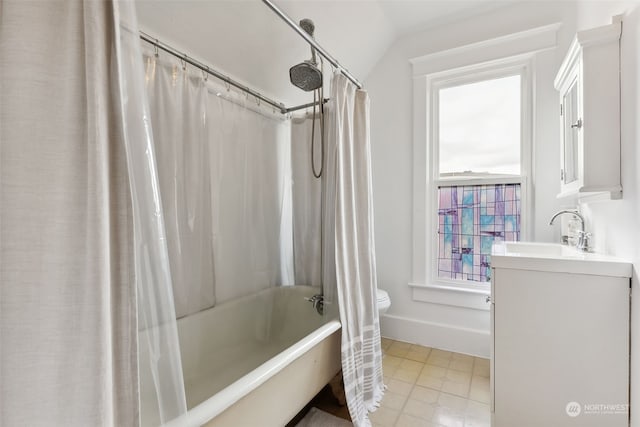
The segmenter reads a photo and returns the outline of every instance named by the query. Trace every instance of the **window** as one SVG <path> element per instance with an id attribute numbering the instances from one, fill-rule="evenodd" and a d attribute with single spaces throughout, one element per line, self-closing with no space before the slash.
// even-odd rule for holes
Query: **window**
<path id="1" fill-rule="evenodd" d="M 410 286 L 413 300 L 435 304 L 485 310 L 491 308 L 483 296 L 489 295 L 491 270 L 490 247 L 495 239 L 528 240 L 532 227 L 532 159 L 535 63 L 539 52 L 556 48 L 560 23 L 545 26 L 431 53 L 410 59 L 413 77 L 413 161 L 412 250 Z"/>
<path id="2" fill-rule="evenodd" d="M 521 157 L 522 141 L 522 102 L 523 72 L 519 70 L 499 76 L 490 75 L 477 81 L 466 82 L 466 75 L 439 87 L 435 84 L 432 92 L 434 109 L 432 117 L 434 154 L 438 153 L 433 168 L 434 180 L 430 191 L 437 192 L 436 201 L 433 207 L 437 212 L 438 220 L 433 223 L 437 234 L 437 248 L 433 253 L 435 280 L 485 282 L 490 281 L 490 261 L 491 247 L 494 241 L 518 241 L 521 235 L 522 163 Z"/>
<path id="3" fill-rule="evenodd" d="M 427 79 L 427 142 L 426 225 L 427 241 L 425 250 L 426 260 L 426 284 L 471 289 L 487 289 L 491 276 L 491 246 L 496 241 L 518 241 L 526 234 L 527 180 L 530 155 L 530 63 L 521 59 L 502 63 L 443 72 Z"/>
<path id="4" fill-rule="evenodd" d="M 520 174 L 520 139 L 521 75 L 517 75 L 441 88 L 438 94 L 438 115 L 439 173 L 441 177 L 471 174 Z"/>

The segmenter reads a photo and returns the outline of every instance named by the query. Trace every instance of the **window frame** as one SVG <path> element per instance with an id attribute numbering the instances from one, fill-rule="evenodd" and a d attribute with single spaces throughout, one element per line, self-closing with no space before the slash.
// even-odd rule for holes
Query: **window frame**
<path id="1" fill-rule="evenodd" d="M 425 247 L 425 286 L 441 289 L 457 290 L 473 292 L 489 292 L 491 282 L 477 282 L 469 280 L 450 279 L 438 277 L 438 188 L 444 186 L 507 184 L 520 184 L 521 198 L 521 223 L 520 236 L 521 240 L 529 239 L 531 227 L 531 188 L 533 121 L 533 57 L 528 56 L 504 59 L 430 74 L 426 76 L 426 99 L 427 103 L 426 132 L 426 142 L 425 223 L 426 238 Z M 486 177 L 470 177 L 458 176 L 441 178 L 439 174 L 439 91 L 450 87 L 479 82 L 514 75 L 520 75 L 521 95 L 520 126 L 520 175 L 490 175 Z"/>
<path id="2" fill-rule="evenodd" d="M 484 315 L 478 315 L 475 311 L 489 311 L 491 305 L 485 298 L 491 293 L 488 285 L 473 288 L 457 284 L 453 286 L 432 284 L 427 269 L 433 270 L 426 256 L 431 237 L 426 228 L 429 212 L 427 205 L 427 185 L 429 178 L 427 136 L 429 131 L 427 123 L 429 106 L 427 77 L 435 78 L 443 73 L 468 69 L 480 70 L 483 64 L 486 70 L 492 66 L 513 65 L 520 63 L 527 65 L 530 87 L 529 91 L 530 121 L 523 123 L 523 129 L 528 128 L 530 148 L 528 152 L 530 167 L 520 173 L 528 178 L 521 191 L 528 191 L 527 206 L 520 212 L 528 218 L 521 228 L 521 239 L 529 239 L 534 226 L 532 208 L 535 202 L 533 190 L 535 182 L 534 169 L 535 125 L 537 108 L 535 94 L 543 90 L 536 87 L 537 78 L 535 64 L 539 53 L 552 51 L 557 48 L 559 31 L 563 24 L 557 22 L 521 31 L 504 34 L 483 40 L 431 51 L 409 59 L 411 65 L 413 86 L 412 125 L 413 129 L 412 142 L 412 188 L 413 198 L 411 222 L 411 271 L 408 285 L 414 302 L 424 302 L 445 307 L 457 307 L 470 310 L 464 314 L 488 321 Z"/>

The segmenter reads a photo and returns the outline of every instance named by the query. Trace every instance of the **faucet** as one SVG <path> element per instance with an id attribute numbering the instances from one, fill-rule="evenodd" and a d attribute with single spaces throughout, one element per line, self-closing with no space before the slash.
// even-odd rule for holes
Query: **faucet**
<path id="1" fill-rule="evenodd" d="M 576 248 L 581 251 L 585 252 L 589 252 L 589 238 L 591 237 L 591 233 L 587 233 L 585 230 L 585 220 L 583 216 L 576 210 L 561 210 L 554 214 L 550 220 L 549 225 L 553 225 L 555 219 L 559 216 L 563 214 L 570 214 L 576 217 L 580 220 L 581 229 L 578 233 L 578 240 L 576 244 Z M 562 244 L 568 244 L 568 236 L 562 236 Z"/>
<path id="2" fill-rule="evenodd" d="M 324 298 L 322 294 L 318 294 L 308 298 L 303 298 L 307 301 L 311 302 L 314 309 L 321 315 L 323 314 L 324 302 Z"/>

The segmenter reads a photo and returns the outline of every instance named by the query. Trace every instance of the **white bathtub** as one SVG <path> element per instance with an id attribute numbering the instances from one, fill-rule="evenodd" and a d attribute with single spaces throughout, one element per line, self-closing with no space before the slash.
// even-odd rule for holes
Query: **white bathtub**
<path id="1" fill-rule="evenodd" d="M 169 422 L 168 426 L 198 426 L 202 425 L 221 426 L 283 426 L 340 370 L 340 323 L 336 320 L 327 321 L 326 316 L 320 316 L 305 298 L 318 293 L 318 288 L 303 286 L 271 288 L 252 295 L 228 302 L 179 320 L 178 327 L 188 412 L 185 417 Z M 153 415 L 153 396 L 143 396 L 141 402 L 144 425 L 158 425 L 158 420 Z M 141 375 L 141 382 L 151 380 Z"/>

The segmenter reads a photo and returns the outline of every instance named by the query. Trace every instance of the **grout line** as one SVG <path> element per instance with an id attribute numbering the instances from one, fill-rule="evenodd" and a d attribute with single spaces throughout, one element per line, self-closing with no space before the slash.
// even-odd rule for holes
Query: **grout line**
<path id="1" fill-rule="evenodd" d="M 414 383 L 405 400 L 393 425 L 396 426 L 398 422 L 401 415 L 404 414 L 404 410 L 406 406 L 416 384 Z"/>
<path id="2" fill-rule="evenodd" d="M 471 369 L 470 379 L 469 383 L 469 387 L 467 391 L 467 399 L 470 400 L 471 394 L 471 388 L 473 381 L 473 373 L 475 370 L 476 361 L 475 357 L 474 357 Z"/>
<path id="3" fill-rule="evenodd" d="M 388 378 L 396 380 L 406 384 L 410 384 L 411 388 L 396 416 L 392 425 L 396 426 L 402 414 L 409 415 L 404 412 L 413 392 L 417 386 L 438 392 L 438 396 L 443 395 L 449 396 L 460 399 L 464 399 L 466 402 L 465 408 L 460 415 L 466 420 L 470 401 L 486 405 L 488 404 L 470 397 L 471 387 L 473 380 L 475 368 L 478 361 L 475 359 L 483 359 L 474 356 L 471 366 L 471 372 L 467 372 L 449 367 L 440 367 L 436 365 L 429 365 L 427 361 L 432 352 L 433 348 L 430 348 L 427 359 L 423 362 L 407 358 L 406 355 L 400 356 L 388 355 L 404 360 L 421 363 L 423 366 L 419 373 L 417 378 L 412 383 L 389 376 Z M 461 396 L 426 386 L 421 386 L 416 383 L 418 379 L 427 366 L 433 366 L 452 371 L 468 374 L 470 378 L 468 387 L 466 397 Z M 462 354 L 460 353 L 450 352 L 448 359 L 450 364 L 453 359 L 453 354 Z M 437 400 L 432 406 L 441 406 Z M 393 339 L 388 348 L 396 341 Z M 386 352 L 382 352 L 384 356 L 387 356 Z M 432 422 L 432 419 L 425 421 Z"/>

